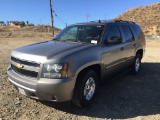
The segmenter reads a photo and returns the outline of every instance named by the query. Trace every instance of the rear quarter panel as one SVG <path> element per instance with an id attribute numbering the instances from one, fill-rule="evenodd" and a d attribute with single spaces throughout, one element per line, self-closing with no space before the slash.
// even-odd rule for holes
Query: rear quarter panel
<path id="1" fill-rule="evenodd" d="M 145 52 L 146 42 L 145 37 L 142 30 L 139 25 L 131 25 L 131 28 L 133 32 L 135 39 L 136 44 L 137 46 L 135 50 L 135 54 L 136 56 L 136 52 L 141 49 L 143 50 L 143 56 L 141 57 L 143 57 Z M 135 29 L 138 28 L 140 29 Z"/>

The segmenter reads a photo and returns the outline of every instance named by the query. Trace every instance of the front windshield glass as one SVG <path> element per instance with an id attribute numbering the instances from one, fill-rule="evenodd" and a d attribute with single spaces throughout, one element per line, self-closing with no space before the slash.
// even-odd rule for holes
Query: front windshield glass
<path id="1" fill-rule="evenodd" d="M 99 43 L 99 42 L 101 38 L 104 26 L 105 25 L 78 25 L 76 26 L 69 26 L 64 29 L 55 37 L 54 38 L 53 40 L 58 40 L 66 42 L 75 42 L 90 43 L 95 43 L 95 44 Z"/>

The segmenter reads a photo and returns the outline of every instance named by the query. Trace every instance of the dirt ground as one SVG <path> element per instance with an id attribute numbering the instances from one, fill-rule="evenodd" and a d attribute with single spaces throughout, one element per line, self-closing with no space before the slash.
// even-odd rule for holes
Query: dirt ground
<path id="1" fill-rule="evenodd" d="M 38 38 L 0 38 L 0 120 L 6 119 L 9 120 L 39 120 L 37 119 L 46 120 L 67 120 L 65 119 L 72 120 L 70 119 L 77 120 L 83 120 L 114 119 L 120 119 L 153 120 L 160 120 L 160 59 L 160 41 L 153 41 L 147 42 L 146 52 L 143 61 L 141 70 L 139 74 L 135 76 L 130 73 L 126 74 L 118 79 L 112 83 L 103 85 L 99 88 L 98 93 L 94 102 L 89 108 L 81 109 L 73 105 L 69 102 L 62 103 L 48 102 L 37 101 L 26 97 L 18 93 L 14 88 L 7 80 L 6 69 L 9 63 L 9 59 L 11 51 L 15 48 L 20 46 L 33 43 L 48 40 L 40 37 Z"/>

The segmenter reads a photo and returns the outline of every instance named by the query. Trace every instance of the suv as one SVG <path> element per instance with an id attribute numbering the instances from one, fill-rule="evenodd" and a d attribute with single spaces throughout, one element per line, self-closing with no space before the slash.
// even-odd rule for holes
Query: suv
<path id="1" fill-rule="evenodd" d="M 29 45 L 22 47 L 14 49 L 11 54 L 11 64 L 8 66 L 7 71 L 9 81 L 13 84 L 18 91 L 22 94 L 35 99 L 51 101 L 55 101 L 62 102 L 71 100 L 74 104 L 80 107 L 87 107 L 92 103 L 99 85 L 103 80 L 107 80 L 117 74 L 126 69 L 132 68 L 133 72 L 136 74 L 139 72 L 141 64 L 141 60 L 144 54 L 146 45 L 144 36 L 140 26 L 132 22 L 124 21 L 104 21 L 96 21 L 71 25 L 67 27 L 63 30 L 56 36 L 52 40 Z"/>

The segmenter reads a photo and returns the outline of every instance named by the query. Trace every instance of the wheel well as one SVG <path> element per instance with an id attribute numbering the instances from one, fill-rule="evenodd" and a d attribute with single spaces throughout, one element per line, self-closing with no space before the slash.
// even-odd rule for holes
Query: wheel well
<path id="1" fill-rule="evenodd" d="M 142 59 L 143 55 L 143 50 L 141 49 L 137 51 L 136 54 L 140 54 Z"/>
<path id="2" fill-rule="evenodd" d="M 85 74 L 88 70 L 94 70 L 97 74 L 99 82 L 101 78 L 101 66 L 98 64 L 94 64 L 96 65 L 92 65 L 85 68 L 80 71 L 77 77 L 78 77 Z"/>

